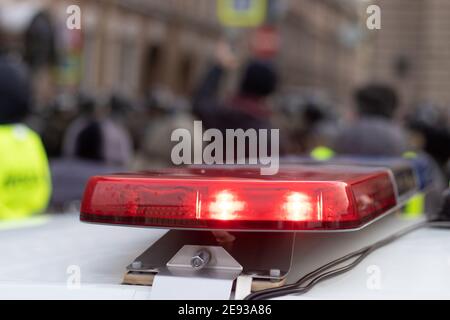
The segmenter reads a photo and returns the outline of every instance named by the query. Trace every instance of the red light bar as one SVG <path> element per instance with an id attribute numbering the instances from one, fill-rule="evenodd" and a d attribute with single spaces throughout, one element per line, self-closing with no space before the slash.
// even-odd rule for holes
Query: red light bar
<path id="1" fill-rule="evenodd" d="M 341 171 L 320 166 L 308 167 L 282 168 L 276 176 L 260 176 L 258 168 L 220 169 L 200 169 L 170 170 L 140 174 L 101 176 L 91 178 L 86 188 L 81 209 L 81 220 L 87 222 L 170 228 L 272 231 L 305 230 L 338 230 L 359 228 L 395 207 L 397 203 L 392 178 L 388 171 L 371 169 L 364 173 L 360 168 L 356 171 Z"/>

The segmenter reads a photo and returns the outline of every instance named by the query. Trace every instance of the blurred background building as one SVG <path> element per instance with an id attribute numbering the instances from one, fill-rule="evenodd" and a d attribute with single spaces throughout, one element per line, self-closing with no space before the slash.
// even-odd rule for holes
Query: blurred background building
<path id="1" fill-rule="evenodd" d="M 242 29 L 225 28 L 218 22 L 215 1 L 207 0 L 85 0 L 73 1 L 47 0 L 5 0 L 1 7 L 4 28 L 9 31 L 17 50 L 34 51 L 28 46 L 36 46 L 38 42 L 43 49 L 41 37 L 48 37 L 47 41 L 55 46 L 55 52 L 36 52 L 28 54 L 48 56 L 48 63 L 32 62 L 54 67 L 54 63 L 58 62 L 59 73 L 53 69 L 37 70 L 35 75 L 41 104 L 47 102 L 57 88 L 79 87 L 84 90 L 95 92 L 109 92 L 113 90 L 131 97 L 142 95 L 153 86 L 166 86 L 179 95 L 189 95 L 195 82 L 208 63 L 211 52 L 217 40 L 225 34 L 244 57 L 249 53 L 252 41 L 262 33 L 258 28 Z M 356 83 L 364 78 L 359 72 L 365 69 L 358 66 L 364 18 L 357 1 L 270 0 L 268 23 L 274 30 L 276 40 L 263 38 L 263 41 L 275 42 L 283 50 L 275 50 L 280 62 L 283 88 L 322 88 L 334 97 L 344 100 Z M 82 14 L 82 27 L 80 31 L 65 28 L 68 5 L 79 4 Z M 35 42 L 26 42 L 25 49 L 18 44 L 20 39 L 37 24 L 41 25 L 40 31 L 43 35 L 35 34 Z M 28 36 L 33 37 L 32 31 Z"/>
<path id="2" fill-rule="evenodd" d="M 446 108 L 450 103 L 450 92 L 447 87 L 450 82 L 450 42 L 448 41 L 450 32 L 450 2 L 443 0 L 429 0 L 425 1 L 417 0 L 379 0 L 375 1 L 382 9 L 382 29 L 374 33 L 373 42 L 373 51 L 371 55 L 370 73 L 373 78 L 388 81 L 394 84 L 401 92 L 404 104 L 409 106 L 420 103 L 434 103 Z"/>
<path id="3" fill-rule="evenodd" d="M 204 69 L 216 41 L 225 34 L 236 43 L 236 47 L 244 56 L 248 54 L 251 41 L 258 35 L 258 28 L 239 29 L 225 28 L 217 21 L 216 0 L 79 0 L 75 1 L 47 0 L 3 0 L 0 8 L 1 22 L 13 48 L 22 51 L 30 64 L 34 67 L 39 104 L 45 104 L 58 89 L 79 88 L 97 93 L 114 90 L 130 97 L 137 97 L 153 86 L 166 86 L 180 95 L 189 95 L 195 82 Z M 349 93 L 357 84 L 372 80 L 392 82 L 401 92 L 404 106 L 431 101 L 444 106 L 450 102 L 450 94 L 446 87 L 450 79 L 449 63 L 450 45 L 446 40 L 449 27 L 450 3 L 444 0 L 400 0 L 392 1 L 326 0 L 322 1 L 306 0 L 270 0 L 267 23 L 275 29 L 276 41 L 281 49 L 277 53 L 281 71 L 283 88 L 312 88 L 326 92 L 342 104 L 347 104 Z M 367 30 L 365 23 L 367 18 L 366 7 L 373 2 L 382 8 L 382 30 Z M 82 14 L 82 30 L 69 30 L 65 27 L 68 5 L 80 5 Z M 43 65 L 54 67 L 57 63 L 58 70 L 41 70 Z M 46 41 L 50 46 L 42 45 Z"/>

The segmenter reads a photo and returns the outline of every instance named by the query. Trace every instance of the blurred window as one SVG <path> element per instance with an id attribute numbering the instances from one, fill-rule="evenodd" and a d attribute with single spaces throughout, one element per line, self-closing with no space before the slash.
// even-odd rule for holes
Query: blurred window
<path id="1" fill-rule="evenodd" d="M 120 54 L 120 59 L 119 66 L 120 70 L 119 77 L 119 87 L 124 89 L 126 93 L 132 93 L 135 86 L 135 80 L 137 77 L 137 70 L 136 65 L 137 61 L 136 56 L 137 51 L 135 45 L 131 39 L 125 39 L 122 43 Z"/>
<path id="2" fill-rule="evenodd" d="M 189 54 L 185 54 L 182 58 L 179 63 L 179 69 L 177 73 L 179 75 L 178 80 L 178 90 L 180 94 L 185 94 L 183 95 L 189 94 L 191 82 L 191 78 L 193 66 L 193 57 Z"/>
<path id="3" fill-rule="evenodd" d="M 38 68 L 54 64 L 57 62 L 55 42 L 55 33 L 49 16 L 45 13 L 41 12 L 34 17 L 25 33 L 25 61 L 33 68 Z"/>
<path id="4" fill-rule="evenodd" d="M 141 88 L 143 92 L 147 92 L 149 88 L 150 88 L 156 84 L 160 78 L 160 74 L 163 51 L 159 44 L 150 44 L 147 48 L 144 58 L 142 77 L 142 83 Z"/>

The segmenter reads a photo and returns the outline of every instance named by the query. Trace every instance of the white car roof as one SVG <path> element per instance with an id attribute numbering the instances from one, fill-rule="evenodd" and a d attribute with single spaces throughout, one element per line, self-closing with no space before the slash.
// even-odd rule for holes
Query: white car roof
<path id="1" fill-rule="evenodd" d="M 24 228 L 5 229 L 0 227 L 0 251 L 2 255 L 0 262 L 0 299 L 149 299 L 152 287 L 120 285 L 126 267 L 130 262 L 167 231 L 162 230 L 85 224 L 80 222 L 76 214 L 52 216 L 48 219 Z M 450 298 L 450 231 L 442 229 L 424 229 L 415 232 L 389 245 L 374 252 L 352 271 L 319 284 L 304 296 L 289 296 L 282 299 L 435 299 Z M 81 284 L 79 288 L 70 286 L 73 268 L 80 268 Z M 378 288 L 369 284 L 375 273 L 380 275 Z M 303 243 L 305 253 L 308 248 L 308 238 L 314 235 L 303 234 L 304 239 L 298 243 Z M 291 277 L 295 278 L 311 270 L 297 270 Z M 319 237 L 342 237 L 342 234 L 323 234 Z"/>

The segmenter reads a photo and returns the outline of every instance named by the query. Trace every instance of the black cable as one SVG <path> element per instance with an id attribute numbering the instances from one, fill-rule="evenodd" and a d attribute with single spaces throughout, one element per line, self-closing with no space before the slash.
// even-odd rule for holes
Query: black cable
<path id="1" fill-rule="evenodd" d="M 313 271 L 304 276 L 294 283 L 289 285 L 285 285 L 277 288 L 268 289 L 253 293 L 247 296 L 244 300 L 255 300 L 268 299 L 291 294 L 303 294 L 307 292 L 318 283 L 329 278 L 331 278 L 346 272 L 354 268 L 371 253 L 384 246 L 391 243 L 399 238 L 419 229 L 427 227 L 433 227 L 450 228 L 450 222 L 446 221 L 425 221 L 411 226 L 389 236 L 373 244 L 348 254 L 342 257 L 332 261 Z M 327 272 L 326 271 L 345 262 L 355 258 L 356 258 L 353 262 L 339 268 Z M 302 287 L 302 285 L 311 278 L 313 279 L 306 285 Z"/>

